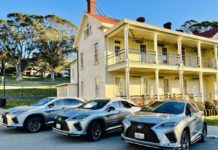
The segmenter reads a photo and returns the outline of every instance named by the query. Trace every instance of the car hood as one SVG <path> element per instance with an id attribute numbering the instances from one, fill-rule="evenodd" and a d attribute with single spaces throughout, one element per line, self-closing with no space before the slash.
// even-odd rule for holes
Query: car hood
<path id="1" fill-rule="evenodd" d="M 20 107 L 15 107 L 7 110 L 7 112 L 13 114 L 17 112 L 22 112 L 33 111 L 37 109 L 39 109 L 39 107 L 33 106 L 18 106 Z"/>
<path id="2" fill-rule="evenodd" d="M 74 109 L 73 109 L 65 111 L 64 112 L 59 114 L 61 116 L 67 117 L 70 118 L 82 115 L 91 115 L 95 113 L 96 113 L 97 110 L 84 109 L 76 108 Z"/>
<path id="3" fill-rule="evenodd" d="M 177 115 L 171 114 L 156 113 L 152 112 L 144 112 L 140 111 L 136 113 L 129 119 L 132 121 L 137 122 L 150 123 L 155 124 L 159 124 L 159 123 L 167 121 L 173 119 L 177 117 Z"/>

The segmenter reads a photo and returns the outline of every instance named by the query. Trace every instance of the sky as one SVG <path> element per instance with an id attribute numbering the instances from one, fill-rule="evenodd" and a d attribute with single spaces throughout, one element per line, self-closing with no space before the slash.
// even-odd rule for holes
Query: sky
<path id="1" fill-rule="evenodd" d="M 157 26 L 162 26 L 165 22 L 169 22 L 169 21 L 173 23 L 173 28 L 176 29 L 180 27 L 186 20 L 194 19 L 198 21 L 209 20 L 213 21 L 218 19 L 218 0 L 96 0 L 99 8 L 103 11 L 105 15 L 113 18 L 122 19 L 126 18 L 134 20 L 138 17 L 146 17 L 146 23 Z M 87 11 L 87 4 L 86 0 L 0 0 L 0 19 L 6 19 L 7 14 L 14 12 L 19 12 L 31 14 L 42 14 L 40 15 L 54 14 L 69 20 L 78 26 L 82 17 L 83 13 Z"/>

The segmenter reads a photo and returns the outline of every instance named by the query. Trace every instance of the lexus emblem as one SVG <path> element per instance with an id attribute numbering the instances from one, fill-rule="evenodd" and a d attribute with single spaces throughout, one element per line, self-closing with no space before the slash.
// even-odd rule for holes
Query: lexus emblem
<path id="1" fill-rule="evenodd" d="M 139 129 L 143 129 L 144 126 L 141 124 L 140 124 L 136 127 Z"/>
<path id="2" fill-rule="evenodd" d="M 60 116 L 58 120 L 61 121 L 61 117 Z"/>

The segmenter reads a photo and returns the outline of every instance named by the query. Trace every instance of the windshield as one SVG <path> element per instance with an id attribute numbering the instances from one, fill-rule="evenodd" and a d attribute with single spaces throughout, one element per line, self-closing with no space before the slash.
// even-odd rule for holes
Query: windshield
<path id="1" fill-rule="evenodd" d="M 96 110 L 103 108 L 109 101 L 110 100 L 94 100 L 90 101 L 80 106 L 79 108 L 85 109 L 89 109 Z"/>
<path id="2" fill-rule="evenodd" d="M 180 114 L 184 112 L 185 103 L 179 102 L 165 102 L 165 103 L 159 106 L 153 110 L 152 111 L 152 112 L 159 113 L 175 114 Z"/>
<path id="3" fill-rule="evenodd" d="M 165 102 L 159 101 L 155 101 L 157 102 L 154 102 L 142 108 L 141 111 L 151 111 L 159 106 Z"/>
<path id="4" fill-rule="evenodd" d="M 42 106 L 52 101 L 54 98 L 45 98 L 31 105 L 32 106 Z"/>

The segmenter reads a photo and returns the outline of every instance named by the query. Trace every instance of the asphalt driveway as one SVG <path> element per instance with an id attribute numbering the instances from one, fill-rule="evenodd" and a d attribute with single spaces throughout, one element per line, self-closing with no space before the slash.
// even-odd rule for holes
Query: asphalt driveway
<path id="1" fill-rule="evenodd" d="M 145 150 L 145 148 L 144 147 L 136 146 L 130 146 L 129 144 L 125 143 L 121 140 L 119 135 L 109 135 L 105 137 L 100 141 L 96 142 L 88 142 L 86 139 L 82 138 L 76 138 L 59 135 L 48 130 L 40 132 L 41 133 L 31 134 L 27 133 L 24 131 L 20 129 L 7 129 L 0 127 L 0 149 L 3 150 L 40 150 L 38 149 L 45 150 L 58 150 L 62 149 L 67 150 L 100 150 L 98 149 L 105 150 Z M 201 143 L 194 144 L 191 148 L 191 150 L 212 150 L 216 149 L 216 146 L 218 146 L 218 139 L 207 139 L 209 140 L 205 143 L 201 144 Z"/>

